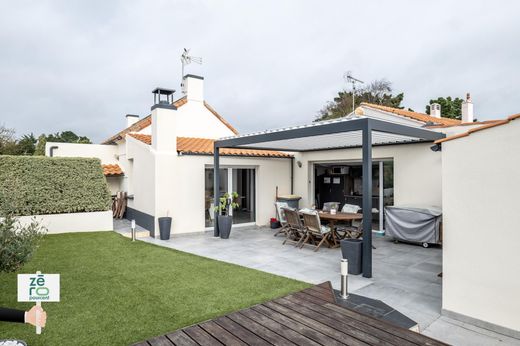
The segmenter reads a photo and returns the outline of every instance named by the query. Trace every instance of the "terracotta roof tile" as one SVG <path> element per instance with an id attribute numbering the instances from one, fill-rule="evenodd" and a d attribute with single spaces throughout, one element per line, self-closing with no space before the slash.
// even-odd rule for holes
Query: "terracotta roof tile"
<path id="1" fill-rule="evenodd" d="M 214 151 L 214 140 L 205 138 L 177 137 L 177 152 L 181 154 L 190 155 L 213 155 Z M 274 157 L 287 158 L 292 157 L 292 155 L 277 151 L 244 149 L 234 148 L 222 148 L 220 151 L 221 155 L 228 156 L 240 156 L 263 157 Z M 152 137 L 149 135 L 130 133 L 129 135 L 147 144 L 151 144 Z"/>
<path id="2" fill-rule="evenodd" d="M 507 119 L 490 122 L 482 126 L 468 130 L 467 132 L 462 133 L 451 136 L 435 141 L 434 143 L 437 144 L 456 139 L 468 136 L 473 133 L 487 129 L 507 124 L 516 119 L 520 119 L 520 113 L 518 114 L 512 115 L 507 118 Z"/>
<path id="3" fill-rule="evenodd" d="M 102 165 L 104 175 L 107 176 L 114 176 L 123 175 L 124 173 L 118 164 L 106 164 Z"/>
<path id="4" fill-rule="evenodd" d="M 138 132 L 151 125 L 152 121 L 151 115 L 149 115 L 144 118 L 138 121 L 129 127 L 119 132 L 115 135 L 102 142 L 102 144 L 114 144 L 115 142 L 124 138 L 126 134 L 133 132 Z M 238 135 L 238 131 L 218 113 L 207 103 L 204 100 L 204 106 L 227 127 L 236 135 Z M 185 96 L 173 102 L 173 105 L 178 108 L 184 105 L 188 102 L 186 96 Z"/>
<path id="5" fill-rule="evenodd" d="M 149 145 L 151 145 L 152 138 L 151 135 L 142 134 L 136 133 L 129 133 L 128 135 L 136 139 Z"/>
<path id="6" fill-rule="evenodd" d="M 434 117 L 427 114 L 415 112 L 410 111 L 391 107 L 368 103 L 361 103 L 361 107 L 362 106 L 375 109 L 380 110 L 402 116 L 415 120 L 427 123 L 429 122 L 442 125 L 458 125 L 462 122 L 459 120 L 441 117 L 441 118 Z"/>

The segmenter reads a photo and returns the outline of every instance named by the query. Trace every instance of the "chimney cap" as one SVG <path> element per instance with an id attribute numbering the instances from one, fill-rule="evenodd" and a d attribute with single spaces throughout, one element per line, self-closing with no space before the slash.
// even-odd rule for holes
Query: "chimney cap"
<path id="1" fill-rule="evenodd" d="M 182 78 L 184 79 L 189 78 L 193 78 L 197 79 L 204 80 L 204 77 L 197 75 L 191 74 L 187 74 Z"/>
<path id="2" fill-rule="evenodd" d="M 158 87 L 151 92 L 154 94 L 163 95 L 167 95 L 167 96 L 171 95 L 176 92 L 175 91 L 174 89 L 170 89 Z"/>

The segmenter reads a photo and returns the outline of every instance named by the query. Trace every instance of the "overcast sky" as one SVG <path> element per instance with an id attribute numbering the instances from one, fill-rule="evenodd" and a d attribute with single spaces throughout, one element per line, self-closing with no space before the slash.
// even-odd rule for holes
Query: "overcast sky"
<path id="1" fill-rule="evenodd" d="M 520 2 L 516 1 L 324 1 L 91 1 L 0 1 L 0 123 L 15 129 L 19 135 L 31 132 L 36 134 L 72 130 L 97 142 L 123 129 L 127 113 L 148 115 L 153 99 L 151 91 L 156 86 L 180 89 L 181 70 L 180 57 L 183 47 L 191 48 L 192 55 L 203 57 L 203 66 L 189 65 L 187 72 L 205 76 L 205 99 L 242 133 L 312 121 L 321 107 L 346 85 L 343 79 L 344 71 L 351 70 L 356 77 L 365 81 L 386 78 L 393 83 L 394 90 L 405 94 L 403 105 L 422 112 L 430 99 L 440 96 L 463 97 L 466 92 L 471 92 L 479 120 L 504 117 L 520 111 Z"/>

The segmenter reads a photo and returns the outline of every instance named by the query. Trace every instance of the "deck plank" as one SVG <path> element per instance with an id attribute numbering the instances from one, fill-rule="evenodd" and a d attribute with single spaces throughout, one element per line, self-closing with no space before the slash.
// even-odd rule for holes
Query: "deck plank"
<path id="1" fill-rule="evenodd" d="M 305 305 L 305 308 L 313 310 L 323 315 L 334 319 L 338 321 L 338 326 L 345 328 L 353 328 L 352 332 L 355 332 L 356 329 L 360 330 L 384 341 L 396 345 L 411 346 L 417 344 L 388 332 L 384 328 L 382 329 L 376 328 L 360 321 L 338 313 L 323 306 L 309 301 L 305 301 L 306 298 L 302 298 L 296 294 L 285 297 L 286 299 L 291 301 L 295 304 Z M 293 304 L 290 308 L 294 308 Z"/>
<path id="2" fill-rule="evenodd" d="M 297 345 L 306 346 L 316 346 L 320 344 L 293 330 L 288 328 L 258 312 L 251 309 L 248 309 L 240 312 L 242 314 L 256 321 L 264 326 L 269 329 L 282 336 Z"/>
<path id="3" fill-rule="evenodd" d="M 259 346 L 268 346 L 272 344 L 262 338 L 258 335 L 247 329 L 225 316 L 222 317 L 215 319 L 215 322 L 237 337 L 243 341 L 247 344 L 253 344 Z"/>
<path id="4" fill-rule="evenodd" d="M 297 344 L 291 342 L 280 335 L 267 328 L 253 320 L 237 312 L 235 312 L 227 316 L 232 320 L 246 328 L 263 339 L 274 345 L 279 346 L 293 346 Z"/>
<path id="5" fill-rule="evenodd" d="M 342 346 L 344 343 L 339 342 L 321 331 L 316 329 L 310 328 L 306 325 L 296 320 L 291 317 L 286 316 L 274 310 L 270 309 L 264 305 L 260 305 L 252 308 L 252 309 L 297 332 L 321 344 L 326 345 Z"/>
<path id="6" fill-rule="evenodd" d="M 213 321 L 209 321 L 199 324 L 199 326 L 216 339 L 220 341 L 222 344 L 232 346 L 247 346 L 247 344 L 242 341 Z"/>
<path id="7" fill-rule="evenodd" d="M 198 346 L 198 344 L 194 341 L 186 334 L 185 334 L 183 330 L 180 330 L 173 333 L 167 334 L 166 336 L 174 345 L 179 346 L 177 345 L 190 346 Z"/>
<path id="8" fill-rule="evenodd" d="M 310 316 L 316 320 L 359 339 L 372 345 L 391 344 L 401 346 L 412 346 L 416 344 L 395 336 L 382 330 L 374 328 L 370 326 L 338 314 L 319 305 L 299 300 L 293 296 L 289 296 L 285 298 L 276 300 L 277 303 L 300 312 L 306 316 Z"/>
<path id="9" fill-rule="evenodd" d="M 383 320 L 377 319 L 371 317 L 352 310 L 346 309 L 334 304 L 325 304 L 324 306 L 330 309 L 357 320 L 379 329 L 387 331 L 395 335 L 420 345 L 448 345 L 439 341 L 428 337 L 422 334 L 417 333 L 403 328 L 397 327 Z"/>
<path id="10" fill-rule="evenodd" d="M 356 346 L 381 345 L 409 346 L 420 345 L 440 346 L 446 344 L 423 335 L 401 328 L 351 309 L 338 305 L 330 282 L 326 282 L 289 295 L 208 321 L 203 322 L 134 345 L 137 346 L 190 346 L 223 345 L 237 346 L 254 345 L 266 346 L 270 345 L 281 346 L 316 346 L 329 345 L 333 346 L 350 345 Z"/>
<path id="11" fill-rule="evenodd" d="M 345 332 L 337 328 L 337 322 L 325 319 L 320 319 L 317 313 L 310 313 L 304 310 L 297 311 L 296 309 L 290 309 L 278 303 L 272 302 L 265 303 L 265 305 L 272 309 L 284 314 L 307 325 L 308 327 L 313 328 L 341 342 L 342 341 L 350 345 L 373 345 L 377 344 L 377 338 L 367 336 L 363 333 L 359 333 Z"/>
<path id="12" fill-rule="evenodd" d="M 221 345 L 221 343 L 210 335 L 199 326 L 195 325 L 184 329 L 184 332 L 200 345 L 203 346 Z"/>

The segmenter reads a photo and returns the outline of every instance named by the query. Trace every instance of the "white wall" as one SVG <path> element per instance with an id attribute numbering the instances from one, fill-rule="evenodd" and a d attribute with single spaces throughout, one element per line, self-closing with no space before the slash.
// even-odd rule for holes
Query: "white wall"
<path id="1" fill-rule="evenodd" d="M 118 149 L 117 145 L 89 144 L 66 143 L 52 142 L 47 142 L 45 151 L 47 156 L 50 156 L 50 147 L 57 146 L 53 151 L 53 157 L 74 157 L 95 158 L 99 158 L 102 164 L 113 164 L 117 163 L 117 157 Z"/>
<path id="2" fill-rule="evenodd" d="M 21 225 L 26 225 L 31 223 L 34 218 L 43 226 L 47 227 L 47 234 L 78 232 L 101 231 L 113 231 L 113 225 L 112 210 L 108 211 L 78 213 L 54 214 L 45 215 L 27 216 L 16 217 Z"/>
<path id="3" fill-rule="evenodd" d="M 161 212 L 168 210 L 173 218 L 172 233 L 200 232 L 205 229 L 205 169 L 213 166 L 213 156 L 195 156 L 185 155 L 176 158 L 175 174 L 174 178 L 176 182 L 173 192 L 168 191 L 161 202 L 162 208 Z M 290 159 L 240 157 L 240 158 L 221 156 L 220 164 L 223 168 L 229 166 L 237 168 L 256 168 L 256 225 L 266 225 L 271 217 L 275 217 L 275 210 L 274 206 L 276 189 L 278 185 L 280 194 L 290 194 Z M 156 216 L 165 216 L 163 213 Z"/>
<path id="4" fill-rule="evenodd" d="M 520 331 L 520 248 L 520 120 L 514 120 L 510 123 L 474 133 L 467 137 L 442 143 L 443 211 L 444 228 L 443 255 L 443 309 L 452 312 L 514 330 Z"/>
<path id="5" fill-rule="evenodd" d="M 130 136 L 126 136 L 126 150 L 124 158 L 121 160 L 126 168 L 125 173 L 127 183 L 127 191 L 128 195 L 133 195 L 134 199 L 128 199 L 128 206 L 150 215 L 155 215 L 155 184 L 156 180 L 155 175 L 155 159 L 151 151 L 151 147 Z"/>
<path id="6" fill-rule="evenodd" d="M 203 102 L 192 101 L 190 99 L 186 104 L 178 108 L 176 112 L 177 122 L 176 135 L 179 137 L 185 137 L 208 138 L 215 139 L 223 137 L 234 136 L 235 134 L 214 115 L 206 108 Z"/>
<path id="7" fill-rule="evenodd" d="M 410 204 L 421 205 L 432 205 L 441 206 L 442 202 L 441 191 L 441 153 L 430 151 L 431 143 L 419 143 L 388 146 L 379 146 L 373 147 L 372 157 L 374 161 L 385 159 L 394 159 L 394 205 Z M 299 205 L 306 207 L 313 205 L 313 177 L 312 164 L 322 162 L 332 162 L 340 160 L 347 161 L 362 161 L 362 156 L 361 148 L 333 150 L 299 153 L 295 155 L 295 161 L 302 161 L 301 169 L 295 163 L 294 174 L 295 179 L 294 186 L 294 193 L 303 197 Z"/>

